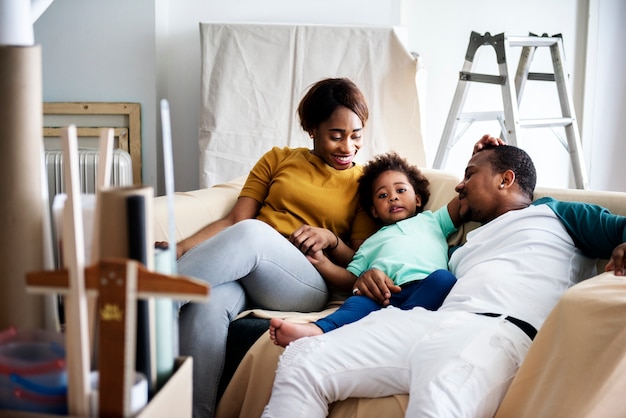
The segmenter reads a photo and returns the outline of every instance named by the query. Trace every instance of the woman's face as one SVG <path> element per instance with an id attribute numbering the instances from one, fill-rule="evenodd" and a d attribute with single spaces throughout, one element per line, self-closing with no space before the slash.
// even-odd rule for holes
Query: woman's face
<path id="1" fill-rule="evenodd" d="M 317 156 L 332 167 L 338 170 L 344 170 L 352 167 L 354 159 L 362 144 L 362 135 L 363 125 L 357 114 L 345 107 L 340 106 L 332 113 L 330 117 L 311 132 L 314 144 L 312 153 Z"/>

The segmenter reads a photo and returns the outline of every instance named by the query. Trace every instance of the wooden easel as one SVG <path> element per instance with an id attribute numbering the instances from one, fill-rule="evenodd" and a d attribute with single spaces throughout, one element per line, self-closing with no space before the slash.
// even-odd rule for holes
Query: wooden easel
<path id="1" fill-rule="evenodd" d="M 194 301 L 206 301 L 209 294 L 209 285 L 190 278 L 160 274 L 150 271 L 137 261 L 126 259 L 112 259 L 101 257 L 102 251 L 97 250 L 98 241 L 94 240 L 96 248 L 90 268 L 85 265 L 82 212 L 80 208 L 76 127 L 72 125 L 62 129 L 62 145 L 66 160 L 65 173 L 68 194 L 64 220 L 63 241 L 65 270 L 28 273 L 26 277 L 27 290 L 42 293 L 53 292 L 67 295 L 66 343 L 68 384 L 68 404 L 70 415 L 84 417 L 89 416 L 89 374 L 90 366 L 88 320 L 89 314 L 87 293 L 95 291 L 99 294 L 96 315 L 99 319 L 98 358 L 100 374 L 99 388 L 99 417 L 131 417 L 130 393 L 134 382 L 137 300 L 154 297 L 164 297 Z M 110 166 L 107 157 L 110 153 L 112 135 L 109 129 L 101 134 L 101 156 L 103 168 Z M 99 187 L 105 187 L 106 170 L 99 173 Z"/>
<path id="2" fill-rule="evenodd" d="M 186 277 L 166 275 L 149 271 L 139 262 L 127 259 L 107 259 L 85 269 L 85 288 L 87 292 L 98 292 L 98 307 L 97 312 L 99 320 L 98 357 L 100 374 L 99 393 L 99 417 L 130 417 L 130 392 L 133 384 L 135 349 L 136 299 L 159 297 L 193 301 L 207 301 L 209 294 L 209 286 L 203 282 Z M 69 292 L 70 283 L 68 270 L 29 273 L 26 278 L 27 290 L 42 293 L 52 292 L 64 294 Z"/>

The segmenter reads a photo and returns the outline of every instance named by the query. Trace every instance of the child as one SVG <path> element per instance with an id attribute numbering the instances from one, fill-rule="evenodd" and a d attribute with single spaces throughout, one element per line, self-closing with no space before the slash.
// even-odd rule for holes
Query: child
<path id="1" fill-rule="evenodd" d="M 321 250 L 308 257 L 324 277 L 349 275 L 353 283 L 363 272 L 373 269 L 382 270 L 394 283 L 388 287 L 392 293 L 382 306 L 390 305 L 406 310 L 419 306 L 432 310 L 438 309 L 456 281 L 455 277 L 447 270 L 448 256 L 447 237 L 455 231 L 461 222 L 458 207 L 458 199 L 453 199 L 448 205 L 434 212 L 422 210 L 429 198 L 428 181 L 415 166 L 411 165 L 394 152 L 377 156 L 366 165 L 359 181 L 359 194 L 362 207 L 370 211 L 371 216 L 383 225 L 380 230 L 367 239 L 355 254 L 353 260 L 345 269 L 330 262 Z M 382 307 L 379 303 L 365 296 L 359 296 L 356 288 L 352 297 L 348 298 L 336 312 L 313 323 L 293 323 L 274 317 L 270 322 L 270 337 L 276 344 L 284 347 L 292 341 L 305 336 L 318 335 L 355 321 Z"/>

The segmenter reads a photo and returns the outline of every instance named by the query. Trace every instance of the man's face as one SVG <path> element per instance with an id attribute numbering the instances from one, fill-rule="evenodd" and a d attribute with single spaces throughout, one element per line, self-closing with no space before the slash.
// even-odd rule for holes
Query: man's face
<path id="1" fill-rule="evenodd" d="M 499 187 L 502 181 L 502 175 L 498 173 L 494 173 L 488 159 L 493 150 L 484 150 L 475 154 L 469 161 L 465 171 L 464 179 L 457 185 L 455 189 L 459 195 L 460 203 L 460 215 L 464 221 L 477 221 L 483 223 L 489 222 L 500 214 Z"/>

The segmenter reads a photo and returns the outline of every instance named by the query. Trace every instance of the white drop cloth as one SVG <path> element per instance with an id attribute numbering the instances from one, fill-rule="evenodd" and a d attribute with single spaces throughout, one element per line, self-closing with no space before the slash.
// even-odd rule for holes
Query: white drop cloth
<path id="1" fill-rule="evenodd" d="M 348 77 L 356 83 L 366 96 L 370 110 L 370 118 L 366 126 L 364 145 L 356 161 L 364 162 L 373 155 L 394 149 L 416 164 L 425 165 L 417 87 L 418 60 L 409 53 L 402 40 L 404 29 L 391 27 L 261 24 L 200 23 L 202 60 L 201 111 L 199 126 L 200 168 L 200 187 L 207 187 L 246 174 L 259 157 L 273 146 L 312 147 L 311 139 L 301 130 L 296 113 L 298 103 L 311 84 L 325 77 Z"/>

